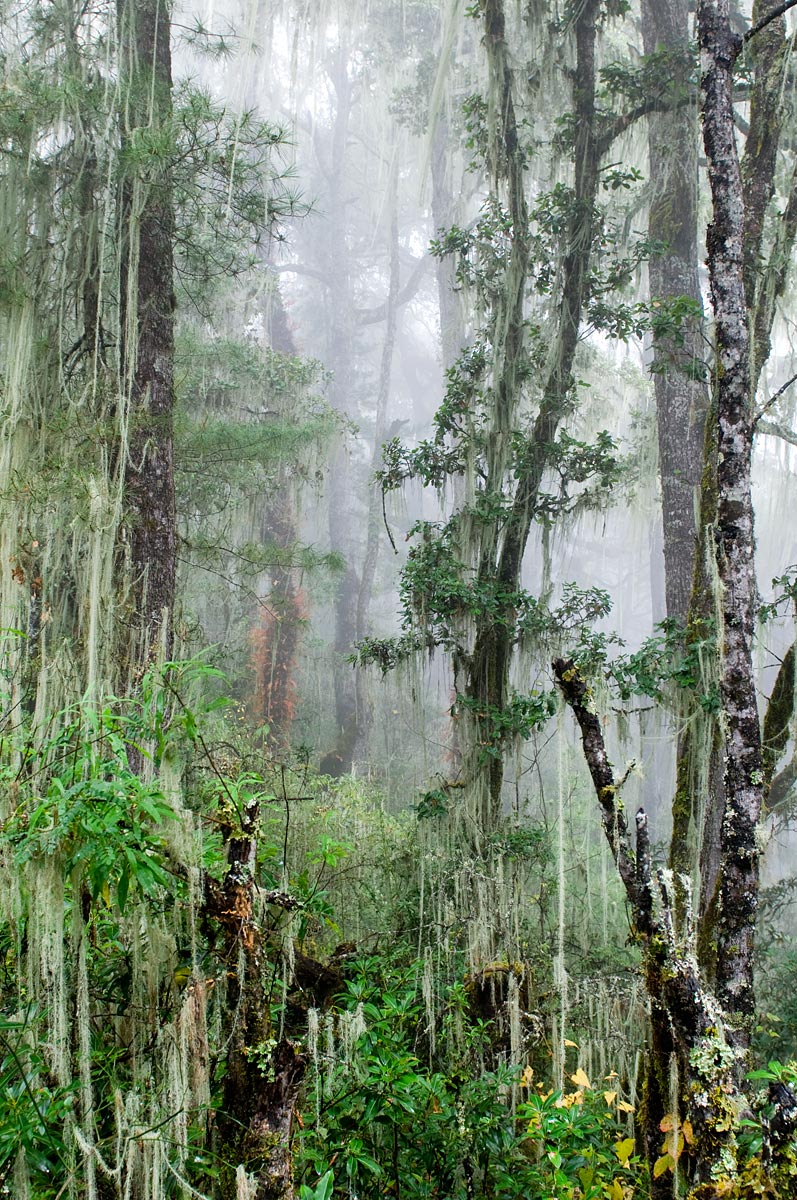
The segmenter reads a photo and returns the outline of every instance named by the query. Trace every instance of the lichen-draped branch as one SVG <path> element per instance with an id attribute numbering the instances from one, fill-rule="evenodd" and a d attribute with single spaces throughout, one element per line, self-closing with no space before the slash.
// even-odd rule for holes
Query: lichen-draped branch
<path id="1" fill-rule="evenodd" d="M 660 1055 L 676 1055 L 681 1084 L 694 1134 L 695 1181 L 704 1186 L 690 1194 L 706 1199 L 715 1194 L 707 1190 L 720 1161 L 729 1183 L 737 1177 L 735 1128 L 748 1103 L 739 1081 L 739 1055 L 727 1041 L 722 1009 L 704 983 L 689 937 L 682 941 L 673 921 L 673 899 L 665 873 L 658 872 L 659 910 L 654 909 L 650 847 L 646 813 L 641 808 L 636 815 L 636 855 L 629 846 L 627 827 L 599 716 L 593 711 L 588 683 L 573 660 L 558 658 L 552 664 L 557 683 L 581 730 L 584 755 L 601 808 L 604 829 L 628 898 L 633 929 L 642 954 L 642 968 L 649 997 L 652 1040 Z M 779 1121 L 790 1122 L 794 1096 L 785 1088 Z M 659 1137 L 647 1145 L 650 1156 L 658 1156 Z"/>
<path id="2" fill-rule="evenodd" d="M 581 732 L 584 755 L 602 811 L 603 827 L 614 859 L 636 916 L 640 884 L 644 887 L 646 882 L 641 873 L 644 856 L 638 863 L 629 842 L 627 820 L 606 748 L 600 721 L 594 710 L 587 682 L 572 659 L 558 658 L 552 664 L 556 679 L 565 700 L 575 716 Z"/>

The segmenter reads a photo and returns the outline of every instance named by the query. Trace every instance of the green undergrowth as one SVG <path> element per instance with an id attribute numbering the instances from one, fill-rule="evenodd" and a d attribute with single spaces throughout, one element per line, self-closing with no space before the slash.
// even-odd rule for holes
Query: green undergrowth
<path id="1" fill-rule="evenodd" d="M 629 1103 L 622 1101 L 615 1074 L 593 1087 L 582 1068 L 572 1068 L 563 1091 L 553 1088 L 547 1078 L 537 1079 L 533 1066 L 484 1065 L 494 1056 L 494 1031 L 489 1023 L 474 1017 L 469 986 L 462 983 L 450 987 L 434 1049 L 423 994 L 421 965 L 384 954 L 354 963 L 344 989 L 331 1009 L 315 1017 L 310 1045 L 311 1067 L 299 1141 L 298 1166 L 306 1200 L 312 1195 L 379 1197 L 387 1195 L 447 1200 L 476 1196 L 498 1200 L 620 1200 L 646 1196 L 645 1176 L 628 1123 Z"/>
<path id="2" fill-rule="evenodd" d="M 255 850 L 250 869 L 272 1039 L 250 1048 L 265 1064 L 282 1036 L 298 1044 L 308 1063 L 296 1121 L 295 1161 L 300 1200 L 399 1200 L 644 1200 L 650 1194 L 633 1127 L 640 998 L 631 961 L 568 950 L 570 1000 L 565 1008 L 552 978 L 549 835 L 541 825 L 517 830 L 489 849 L 508 867 L 522 859 L 529 920 L 520 960 L 474 964 L 456 943 L 457 926 L 435 938 L 436 909 L 419 920 L 423 858 L 443 853 L 415 804 L 391 813 L 378 786 L 348 776 L 334 781 L 312 770 L 304 753 L 278 761 L 267 750 L 267 730 L 253 728 L 227 694 L 227 680 L 204 660 L 171 663 L 145 674 L 134 697 L 72 706 L 37 726 L 7 695 L 0 745 L 0 1193 L 33 1200 L 90 1195 L 87 1163 L 103 1163 L 96 1196 L 113 1195 L 114 1179 L 159 1174 L 168 1195 L 222 1198 L 221 1181 L 229 1173 L 215 1132 L 223 1099 L 231 1011 L 224 930 L 211 899 L 227 875 L 229 846 L 246 836 L 244 814 L 257 810 Z M 750 1080 L 761 1093 L 739 1136 L 747 1152 L 746 1180 L 762 1180 L 760 1149 L 772 1090 L 794 1073 L 774 1060 Z M 659 1173 L 688 1179 L 691 1148 L 688 1126 L 664 1119 Z M 766 1017 L 767 1046 L 790 1045 L 785 975 L 777 1012 Z M 778 1178 L 752 1194 L 785 1198 L 792 1182 Z"/>

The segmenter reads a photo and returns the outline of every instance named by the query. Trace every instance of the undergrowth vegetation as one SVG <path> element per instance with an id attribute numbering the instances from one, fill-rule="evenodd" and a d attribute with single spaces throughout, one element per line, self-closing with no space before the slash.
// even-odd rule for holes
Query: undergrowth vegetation
<path id="1" fill-rule="evenodd" d="M 224 676 L 205 661 L 192 659 L 146 673 L 136 699 L 78 706 L 57 715 L 43 734 L 7 708 L 2 735 L 3 814 L 0 847 L 5 866 L 0 933 L 0 1174 L 5 1194 L 56 1200 L 77 1176 L 77 1149 L 90 1145 L 97 1165 L 96 1196 L 115 1195 L 115 1180 L 134 1163 L 173 1180 L 169 1195 L 209 1195 L 226 1176 L 225 1145 L 217 1130 L 226 1074 L 225 1015 L 229 968 L 215 895 L 229 871 L 228 851 L 254 801 L 259 811 L 252 879 L 264 956 L 269 1035 L 244 1051 L 268 1073 L 276 1045 L 286 1036 L 302 1049 L 307 1068 L 295 1135 L 296 1174 L 303 1200 L 387 1195 L 444 1200 L 476 1196 L 499 1200 L 629 1200 L 649 1194 L 633 1121 L 644 1097 L 619 1041 L 614 1064 L 610 1039 L 635 1005 L 632 967 L 614 959 L 583 985 L 571 979 L 571 1007 L 563 1014 L 552 991 L 553 952 L 539 911 L 555 901 L 541 886 L 528 900 L 537 933 L 527 959 L 470 969 L 452 931 L 449 958 L 425 939 L 417 912 L 429 844 L 427 815 L 389 812 L 375 784 L 317 776 L 304 761 L 275 762 L 226 693 Z M 669 1115 L 662 1124 L 658 1174 L 676 1174 L 690 1154 L 691 1128 Z M 547 857 L 539 827 L 507 833 L 506 853 L 530 852 L 534 872 Z M 767 1091 L 742 1133 L 751 1163 L 760 1151 Z M 754 1074 L 764 1088 L 795 1077 L 793 1069 L 774 1061 Z M 588 1038 L 614 1002 L 600 1058 Z"/>

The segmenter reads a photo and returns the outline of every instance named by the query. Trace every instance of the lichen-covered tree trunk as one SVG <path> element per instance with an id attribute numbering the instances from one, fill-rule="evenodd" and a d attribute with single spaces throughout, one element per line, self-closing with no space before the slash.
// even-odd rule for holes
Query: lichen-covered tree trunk
<path id="1" fill-rule="evenodd" d="M 123 174 L 120 209 L 120 374 L 126 414 L 125 474 L 127 551 L 132 579 L 131 659 L 128 665 L 133 674 L 157 652 L 159 642 L 167 655 L 171 644 L 171 617 L 175 594 L 176 564 L 176 531 L 173 447 L 174 367 L 174 311 L 173 244 L 175 221 L 171 169 L 172 128 L 170 13 L 167 0 L 119 0 L 118 10 L 121 75 L 124 101 L 121 115 Z"/>
<path id="2" fill-rule="evenodd" d="M 265 948 L 255 913 L 257 835 L 260 812 L 257 799 L 249 799 L 241 812 L 240 828 L 228 833 L 226 876 L 220 885 L 208 878 L 204 915 L 212 919 L 224 934 L 220 952 L 226 968 L 226 1002 L 225 1019 L 226 1068 L 222 1105 L 218 1115 L 224 1194 L 251 1195 L 257 1200 L 294 1200 L 291 1142 L 294 1113 L 307 1061 L 290 1040 L 273 1038 L 269 997 L 266 986 L 267 966 Z M 265 896 L 283 908 L 295 907 L 295 900 L 287 894 L 275 893 Z"/>
<path id="3" fill-rule="evenodd" d="M 725 1024 L 727 1015 L 706 985 L 695 955 L 695 930 L 687 924 L 680 933 L 675 924 L 674 898 L 665 872 L 659 871 L 653 880 L 647 818 L 643 808 L 635 814 L 636 844 L 632 849 L 627 819 L 619 792 L 621 788 L 608 757 L 601 725 L 590 689 L 573 660 L 556 659 L 552 665 L 561 692 L 580 728 L 584 755 L 600 806 L 604 831 L 628 898 L 632 937 L 641 950 L 643 976 L 649 997 L 655 1046 L 661 1056 L 673 1055 L 691 1129 L 691 1163 L 679 1165 L 696 1186 L 688 1193 L 693 1200 L 717 1200 L 721 1196 L 743 1197 L 760 1193 L 768 1168 L 782 1149 L 777 1137 L 766 1144 L 761 1160 L 753 1164 L 746 1184 L 739 1181 L 737 1135 L 740 1120 L 750 1107 L 742 1086 L 737 1034 Z M 791 1089 L 786 1086 L 774 1103 L 773 1129 L 783 1122 L 792 1130 L 797 1102 Z M 652 1170 L 660 1154 L 660 1142 L 647 1135 L 646 1144 Z M 668 1176 L 669 1191 L 673 1194 L 673 1175 Z"/>
<path id="4" fill-rule="evenodd" d="M 781 295 L 785 280 L 775 265 L 782 253 L 793 244 L 795 231 L 786 214 L 778 225 L 768 263 L 763 263 L 765 213 L 774 193 L 777 152 L 782 126 L 782 107 L 779 103 L 785 60 L 785 24 L 781 17 L 768 24 L 752 41 L 752 76 L 750 96 L 750 120 L 741 167 L 744 208 L 743 274 L 749 326 L 752 331 L 749 395 L 753 404 L 758 380 L 769 353 L 775 294 Z M 677 784 L 673 807 L 673 833 L 670 858 L 673 870 L 688 875 L 695 870 L 692 825 L 698 826 L 701 935 L 698 948 L 701 965 L 713 981 L 716 964 L 716 922 L 718 913 L 724 801 L 721 728 L 714 715 L 694 705 L 679 748 Z M 715 573 L 711 567 L 717 522 L 717 468 L 718 458 L 716 413 L 713 408 L 707 427 L 699 522 L 699 545 L 686 633 L 687 641 L 709 639 L 717 620 L 719 599 Z M 718 663 L 709 656 L 704 661 L 703 694 L 717 685 Z M 754 24 L 770 6 L 757 1 L 753 11 Z"/>
<path id="5" fill-rule="evenodd" d="M 698 7 L 698 27 L 703 69 L 702 96 L 703 137 L 708 162 L 713 218 L 707 234 L 708 263 L 715 322 L 716 361 L 714 379 L 717 425 L 717 570 L 721 587 L 721 688 L 725 751 L 725 804 L 721 840 L 721 870 L 717 949 L 717 988 L 719 1000 L 733 1023 L 735 1043 L 748 1045 L 754 1017 L 753 956 L 760 862 L 755 836 L 762 802 L 763 772 L 760 729 L 752 657 L 756 602 L 751 466 L 754 417 L 750 373 L 750 343 L 744 281 L 744 195 L 736 143 L 733 104 L 733 69 L 743 42 L 731 28 L 728 0 L 702 0 Z"/>

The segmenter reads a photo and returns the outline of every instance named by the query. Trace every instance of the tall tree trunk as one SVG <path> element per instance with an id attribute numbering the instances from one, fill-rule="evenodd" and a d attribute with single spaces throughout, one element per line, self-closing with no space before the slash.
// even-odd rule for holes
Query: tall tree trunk
<path id="1" fill-rule="evenodd" d="M 721 873 L 717 949 L 717 996 L 734 1024 L 733 1037 L 738 1046 L 748 1046 L 754 1019 L 753 956 L 759 877 L 759 859 L 756 836 L 763 791 L 763 760 L 752 656 L 756 603 L 751 465 L 754 418 L 750 374 L 750 345 L 744 278 L 744 202 L 741 171 L 736 147 L 733 102 L 733 71 L 743 40 L 731 29 L 728 0 L 701 0 L 698 6 L 698 33 L 703 62 L 702 93 L 703 137 L 708 163 L 714 216 L 707 233 L 708 264 L 715 321 L 716 365 L 714 374 L 717 417 L 717 567 L 721 588 L 722 619 L 721 690 L 725 738 L 725 802 L 721 841 Z"/>
<path id="2" fill-rule="evenodd" d="M 649 191 L 648 235 L 656 248 L 648 261 L 650 298 L 666 304 L 683 295 L 700 304 L 697 233 L 698 141 L 697 94 L 690 80 L 694 59 L 689 41 L 689 0 L 642 0 L 642 30 L 645 55 L 666 51 L 671 57 L 674 79 L 667 107 L 648 115 Z M 688 636 L 704 636 L 712 593 L 703 557 L 697 554 L 708 393 L 700 371 L 702 344 L 700 321 L 692 317 L 682 325 L 678 344 L 666 339 L 654 341 L 653 375 L 657 417 L 666 611 L 667 618 L 688 623 Z M 715 769 L 720 749 L 716 719 L 695 702 L 677 746 L 670 863 L 675 882 L 675 921 L 680 927 L 687 907 L 681 880 L 695 876 L 695 828 L 722 810 L 721 774 Z M 653 1000 L 651 1006 L 651 1035 L 645 1074 L 644 1132 L 649 1160 L 655 1159 L 661 1143 L 660 1124 L 671 1104 L 670 1063 L 674 1048 L 667 1012 Z M 663 1174 L 651 1180 L 652 1196 L 664 1198 L 672 1192 L 671 1180 Z M 695 103 L 683 103 L 675 88 L 690 94 Z M 705 799 L 702 806 L 695 800 L 699 787 Z M 710 765 L 704 766 L 708 739 Z M 710 835 L 706 845 L 716 844 Z"/>
<path id="3" fill-rule="evenodd" d="M 683 345 L 654 344 L 654 385 L 657 416 L 664 544 L 666 603 L 667 616 L 679 620 L 686 618 L 692 586 L 696 541 L 698 500 L 702 472 L 704 429 L 709 397 L 699 371 L 702 352 L 700 324 L 692 318 L 682 327 Z M 697 238 L 697 159 L 698 137 L 697 104 L 683 104 L 673 95 L 669 106 L 648 116 L 650 199 L 648 230 L 651 241 L 662 248 L 653 252 L 648 263 L 650 296 L 666 302 L 683 295 L 700 303 Z M 677 83 L 684 91 L 691 89 L 692 54 L 689 43 L 689 0 L 642 0 L 643 45 L 646 56 L 662 50 L 670 51 L 679 71 Z"/>
<path id="4" fill-rule="evenodd" d="M 372 477 L 382 463 L 382 448 L 386 435 L 393 358 L 398 327 L 398 301 L 400 278 L 398 220 L 398 150 L 396 150 L 391 172 L 390 193 L 390 222 L 389 279 L 386 309 L 386 325 L 381 357 L 369 485 L 369 498 L 366 545 L 357 603 L 356 638 L 358 642 L 369 634 L 369 612 L 377 565 L 382 514 L 382 490 Z"/>
<path id="5" fill-rule="evenodd" d="M 171 645 L 171 617 L 175 594 L 176 564 L 176 529 L 173 451 L 174 361 L 174 315 L 173 244 L 175 220 L 171 173 L 172 88 L 169 7 L 167 0 L 119 0 L 120 75 L 123 81 L 122 135 L 125 166 L 121 190 L 120 367 L 127 414 L 127 436 L 125 478 L 130 567 L 132 575 L 132 671 L 139 670 L 158 650 L 159 642 L 168 656 Z"/>
<path id="6" fill-rule="evenodd" d="M 567 406 L 573 384 L 572 372 L 584 304 L 587 296 L 599 173 L 600 151 L 595 130 L 595 42 L 598 5 L 596 0 L 586 0 L 575 19 L 576 61 L 574 99 L 576 121 L 574 197 L 569 212 L 561 287 L 550 364 L 536 421 L 515 467 L 518 481 L 499 550 L 490 536 L 481 551 L 478 575 L 488 583 L 496 577 L 509 594 L 519 586 L 524 555 L 551 446 Z M 503 335 L 496 353 L 493 384 L 495 408 L 492 461 L 488 461 L 488 486 L 500 491 L 503 484 L 502 444 L 511 426 L 523 365 L 525 331 L 523 306 L 529 261 L 527 238 L 528 215 L 524 192 L 523 151 L 519 143 L 512 92 L 513 82 L 506 42 L 504 12 L 501 0 L 487 0 L 484 7 L 485 37 L 490 68 L 490 95 L 499 99 L 495 117 L 500 133 L 493 153 L 495 184 L 504 177 L 513 229 L 512 264 L 508 273 L 502 312 L 494 318 Z M 504 621 L 477 620 L 474 646 L 467 665 L 466 694 L 484 705 L 486 711 L 506 709 L 515 630 L 511 612 Z M 483 818 L 487 829 L 500 812 L 504 760 L 500 754 L 490 756 L 485 765 L 471 764 L 471 772 L 483 778 Z"/>
<path id="7" fill-rule="evenodd" d="M 779 17 L 764 29 L 752 43 L 753 75 L 750 98 L 750 122 L 741 169 L 744 209 L 743 275 L 749 326 L 753 331 L 750 371 L 750 404 L 754 401 L 758 380 L 769 353 L 775 298 L 781 295 L 786 281 L 776 265 L 784 250 L 789 256 L 796 231 L 787 211 L 778 228 L 769 264 L 762 264 L 764 218 L 774 192 L 776 161 L 782 121 L 780 98 L 785 60 L 785 21 Z M 678 775 L 673 810 L 674 827 L 670 858 L 674 870 L 688 875 L 694 870 L 691 825 L 694 820 L 700 825 L 700 895 L 701 937 L 698 949 L 700 963 L 711 981 L 716 967 L 716 923 L 719 911 L 721 844 L 724 804 L 721 727 L 712 714 L 701 711 L 695 705 L 679 748 Z M 699 522 L 699 547 L 687 628 L 687 640 L 706 640 L 718 614 L 719 598 L 711 565 L 717 520 L 717 412 L 713 409 L 708 425 Z M 711 662 L 702 687 L 703 692 L 716 685 L 715 664 Z M 754 23 L 770 8 L 767 1 L 756 0 L 753 12 Z"/>
<path id="8" fill-rule="evenodd" d="M 278 754 L 288 749 L 295 710 L 297 663 L 304 609 L 299 573 L 289 562 L 278 562 L 270 570 L 271 585 L 266 604 L 259 606 L 252 634 L 253 693 L 248 706 L 252 717 L 267 724 L 269 744 Z M 299 540 L 294 488 L 289 467 L 280 460 L 274 494 L 262 517 L 261 539 L 264 544 L 272 544 L 288 556 L 294 552 Z M 275 275 L 268 311 L 268 340 L 272 349 L 289 356 L 296 356 L 297 349 L 288 321 L 277 277 Z M 290 420 L 290 410 L 281 415 Z"/>
<path id="9" fill-rule="evenodd" d="M 346 222 L 347 199 L 344 195 L 347 145 L 353 99 L 351 82 L 348 76 L 348 48 L 342 44 L 336 50 L 330 76 L 336 96 L 336 112 L 328 172 L 330 224 L 324 273 L 327 283 L 330 319 L 327 334 L 326 364 L 331 372 L 330 402 L 344 417 L 353 418 L 357 413 L 351 392 L 353 351 L 353 303 Z M 351 771 L 358 734 L 358 700 L 354 671 L 347 660 L 355 643 L 357 606 L 360 583 L 355 564 L 357 545 L 355 535 L 356 513 L 352 502 L 354 487 L 348 446 L 341 444 L 333 460 L 328 492 L 330 547 L 344 558 L 345 567 L 335 601 L 335 626 L 333 648 L 335 744 L 321 762 L 322 772 L 337 776 Z"/>

